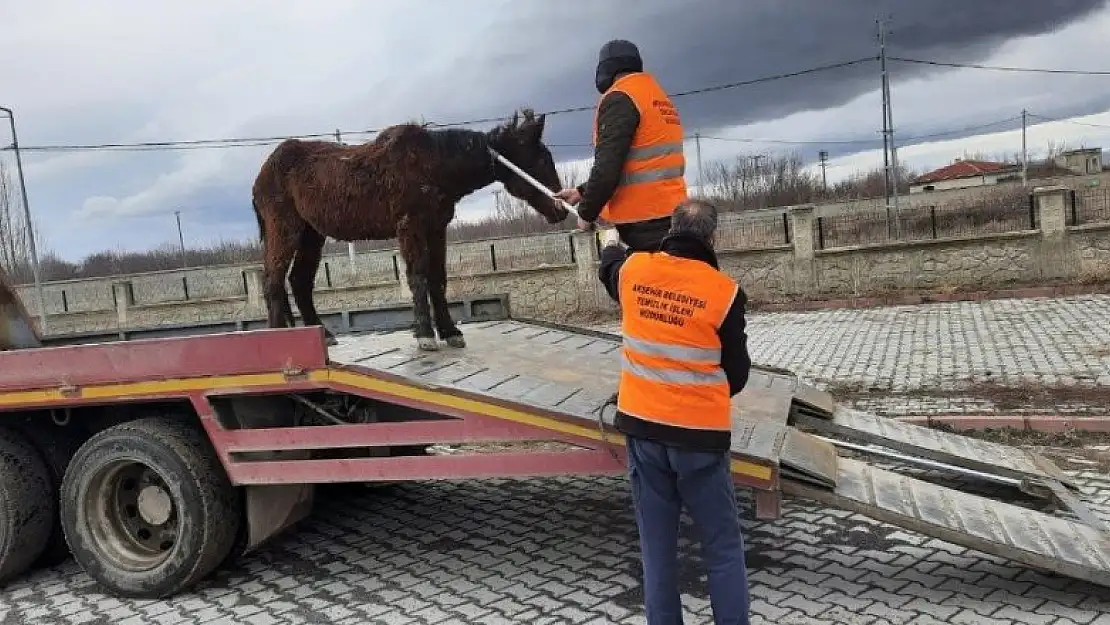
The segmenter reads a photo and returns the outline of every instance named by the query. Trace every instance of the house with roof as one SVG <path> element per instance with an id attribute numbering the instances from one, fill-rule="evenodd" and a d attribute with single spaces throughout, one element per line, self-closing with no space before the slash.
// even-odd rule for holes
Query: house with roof
<path id="1" fill-rule="evenodd" d="M 1020 178 L 1020 164 L 967 159 L 956 159 L 953 163 L 917 177 L 910 183 L 910 193 L 918 193 L 992 185 Z"/>
<path id="2" fill-rule="evenodd" d="M 1057 167 L 1069 170 L 1072 173 L 1080 175 L 1101 173 L 1103 169 L 1102 154 L 1101 146 L 1094 148 L 1084 148 L 1065 151 L 1056 156 L 1054 160 Z"/>

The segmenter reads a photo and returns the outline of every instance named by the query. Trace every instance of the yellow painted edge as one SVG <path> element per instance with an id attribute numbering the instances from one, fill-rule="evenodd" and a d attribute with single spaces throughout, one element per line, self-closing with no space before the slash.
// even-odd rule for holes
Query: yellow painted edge
<path id="1" fill-rule="evenodd" d="M 558 420 L 539 416 L 493 404 L 388 381 L 369 376 L 341 370 L 321 370 L 312 372 L 309 378 L 319 382 L 330 381 L 350 386 L 429 402 L 471 412 L 599 441 L 603 438 L 599 430 L 568 424 Z M 732 459 L 730 465 L 731 471 L 769 481 L 772 476 L 772 468 L 743 460 Z M 606 437 L 609 441 L 624 445 L 625 439 L 619 432 L 607 433 Z"/>
<path id="2" fill-rule="evenodd" d="M 345 370 L 322 369 L 309 372 L 308 379 L 317 382 L 332 382 L 426 402 L 602 442 L 602 434 L 598 429 L 579 426 L 501 406 L 437 391 L 389 381 Z M 203 377 L 88 386 L 79 388 L 76 396 L 82 399 L 134 398 L 149 395 L 280 385 L 286 383 L 286 377 L 280 373 Z M 0 392 L 0 406 L 22 404 L 50 404 L 69 400 L 60 389 L 30 391 Z M 765 480 L 771 480 L 772 471 L 769 467 L 742 460 L 732 459 L 730 465 L 733 472 Z M 622 445 L 626 442 L 620 432 L 606 432 L 605 440 Z"/>
<path id="3" fill-rule="evenodd" d="M 109 399 L 186 392 L 201 390 L 221 390 L 231 388 L 244 388 L 257 386 L 278 385 L 286 383 L 286 377 L 280 373 L 185 378 L 165 380 L 155 380 L 131 383 L 95 385 L 78 387 L 74 396 L 68 397 L 58 388 L 44 390 L 28 391 L 0 392 L 0 406 L 30 403 L 53 403 L 74 398 L 85 399 Z"/>

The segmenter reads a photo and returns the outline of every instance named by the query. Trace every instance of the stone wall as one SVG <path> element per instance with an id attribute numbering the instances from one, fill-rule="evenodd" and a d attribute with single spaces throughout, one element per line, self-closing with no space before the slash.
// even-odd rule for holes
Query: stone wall
<path id="1" fill-rule="evenodd" d="M 813 206 L 792 207 L 785 220 L 780 216 L 761 222 L 723 220 L 719 254 L 722 269 L 739 280 L 753 304 L 865 296 L 900 291 L 932 291 L 991 290 L 1048 284 L 1110 282 L 1110 223 L 1067 226 L 1069 190 L 1061 186 L 1035 189 L 1035 229 L 968 236 L 820 249 L 815 233 L 816 212 Z M 97 280 L 46 283 L 49 334 L 61 334 L 208 322 L 251 321 L 265 318 L 260 267 L 245 265 L 154 273 Z M 506 293 L 514 316 L 557 319 L 616 308 L 596 279 L 598 253 L 596 237 L 589 233 L 559 234 L 476 242 L 450 246 L 448 298 Z M 409 301 L 403 264 L 393 250 L 357 255 L 353 266 L 347 257 L 330 258 L 317 278 L 316 301 L 321 313 Z M 33 286 L 17 288 L 31 315 L 38 315 L 38 301 Z"/>

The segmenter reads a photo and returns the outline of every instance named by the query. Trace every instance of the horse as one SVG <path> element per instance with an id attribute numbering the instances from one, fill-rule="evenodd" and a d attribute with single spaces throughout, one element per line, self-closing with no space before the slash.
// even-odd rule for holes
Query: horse
<path id="1" fill-rule="evenodd" d="M 446 233 L 460 199 L 499 180 L 509 194 L 526 202 L 551 224 L 562 223 L 570 213 L 560 203 L 527 183 L 492 156 L 493 149 L 555 193 L 561 186 L 552 155 L 542 141 L 545 117 L 525 108 L 486 132 L 468 129 L 431 129 L 415 123 L 398 124 L 382 130 L 371 143 L 347 146 L 331 142 L 287 139 L 279 144 L 262 165 L 252 188 L 253 204 L 263 245 L 263 284 L 270 328 L 296 325 L 285 288 L 287 274 L 293 298 L 306 326 L 321 325 L 312 293 L 326 237 L 345 241 L 397 239 L 405 265 L 405 278 L 412 295 L 415 322 L 414 335 L 420 350 L 437 350 L 436 333 L 449 347 L 464 348 L 465 339 L 449 314 L 446 298 Z M 327 345 L 337 344 L 334 335 L 324 327 Z"/>

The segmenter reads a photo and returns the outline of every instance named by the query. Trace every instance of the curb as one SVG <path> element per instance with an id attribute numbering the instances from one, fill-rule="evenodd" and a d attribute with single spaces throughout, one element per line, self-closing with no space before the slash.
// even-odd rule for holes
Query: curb
<path id="1" fill-rule="evenodd" d="M 896 420 L 910 424 L 926 426 L 937 424 L 947 425 L 956 430 L 979 430 L 1005 428 L 1052 433 L 1073 430 L 1104 433 L 1110 431 L 1110 416 L 1100 417 L 1025 416 L 961 415 L 956 416 L 925 416 L 895 417 Z"/>

